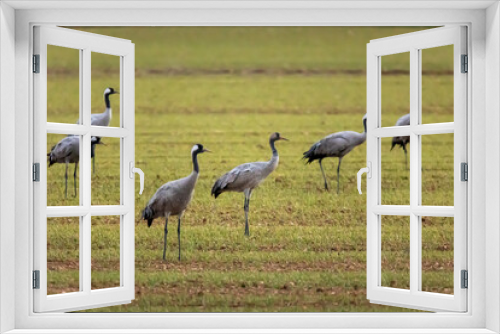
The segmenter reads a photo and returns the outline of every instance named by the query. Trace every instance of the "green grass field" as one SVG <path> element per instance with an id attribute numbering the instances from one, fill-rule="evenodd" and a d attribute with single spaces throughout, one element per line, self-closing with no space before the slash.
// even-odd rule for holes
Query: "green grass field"
<path id="1" fill-rule="evenodd" d="M 136 298 L 131 304 L 92 310 L 98 312 L 393 312 L 412 310 L 370 304 L 366 297 L 366 200 L 356 190 L 356 172 L 366 165 L 366 144 L 357 147 L 342 161 L 340 194 L 324 190 L 318 163 L 306 165 L 299 159 L 309 146 L 329 133 L 347 130 L 362 131 L 362 119 L 366 109 L 365 51 L 368 40 L 419 30 L 415 28 L 312 27 L 306 28 L 87 28 L 83 30 L 129 39 L 136 43 L 136 163 L 146 174 L 144 195 L 136 197 Z M 168 181 L 188 175 L 191 171 L 190 148 L 199 142 L 214 152 L 200 156 L 200 175 L 194 198 L 182 222 L 182 262 L 177 261 L 176 218 L 170 220 L 166 263 L 162 261 L 163 221 L 158 219 L 149 230 L 145 221 L 139 221 L 141 211 L 158 187 Z M 225 193 L 215 201 L 210 195 L 210 188 L 217 177 L 241 163 L 268 160 L 271 155 L 267 137 L 275 130 L 291 140 L 276 144 L 281 158 L 279 167 L 253 194 L 250 204 L 250 238 L 244 238 L 243 194 Z M 453 219 L 425 217 L 423 224 L 423 290 L 453 293 Z M 78 290 L 78 221 L 73 218 L 54 218 L 48 221 L 49 292 L 58 293 Z M 49 121 L 74 123 L 78 117 L 78 53 L 49 49 Z M 453 165 L 453 137 L 449 135 L 423 137 L 423 181 L 424 204 L 453 205 L 453 184 L 449 178 Z M 423 118 L 425 122 L 447 122 L 453 119 L 453 80 L 449 68 L 450 49 L 444 46 L 430 57 L 424 57 Z M 119 217 L 93 217 L 92 222 L 92 288 L 112 287 L 119 285 Z M 407 287 L 409 279 L 409 219 L 405 217 L 382 217 L 383 286 Z M 383 123 L 390 126 L 409 109 L 408 58 L 403 56 L 383 62 Z M 107 145 L 97 147 L 97 175 L 92 177 L 92 204 L 119 204 L 119 139 L 102 138 Z M 401 148 L 390 151 L 390 139 L 384 139 L 382 157 L 382 204 L 409 204 L 409 175 Z M 119 89 L 117 57 L 96 55 L 92 61 L 92 104 L 94 114 L 104 111 L 102 92 L 107 85 Z M 64 200 L 64 165 L 51 166 L 48 175 L 48 205 L 78 205 L 78 198 L 73 197 L 72 166 L 69 175 L 69 198 Z M 337 159 L 327 159 L 324 164 L 331 189 L 336 189 Z M 113 126 L 119 126 L 119 108 L 116 97 L 112 97 Z M 48 150 L 64 136 L 48 134 Z"/>

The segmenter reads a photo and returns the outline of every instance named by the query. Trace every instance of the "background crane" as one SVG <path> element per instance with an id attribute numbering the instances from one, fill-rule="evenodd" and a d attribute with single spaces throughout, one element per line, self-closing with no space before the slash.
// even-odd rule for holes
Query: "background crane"
<path id="1" fill-rule="evenodd" d="M 406 146 L 410 141 L 410 137 L 408 136 L 395 136 L 397 137 L 393 137 L 392 141 L 391 150 L 397 145 L 401 146 L 403 148 L 405 155 L 405 163 L 406 169 L 408 169 L 407 160 L 407 151 Z M 396 123 L 395 126 L 409 126 L 410 124 L 410 115 L 409 113 L 399 118 Z"/>
<path id="2" fill-rule="evenodd" d="M 243 192 L 245 196 L 244 210 L 245 212 L 245 235 L 249 237 L 249 229 L 248 218 L 249 204 L 252 191 L 261 183 L 265 180 L 267 176 L 277 168 L 279 161 L 279 156 L 274 144 L 277 140 L 288 140 L 287 138 L 281 137 L 279 133 L 275 132 L 269 137 L 269 143 L 273 154 L 271 159 L 267 162 L 258 162 L 246 163 L 238 166 L 233 169 L 219 178 L 212 187 L 211 194 L 216 198 L 222 193 L 228 191 Z"/>
<path id="3" fill-rule="evenodd" d="M 52 147 L 51 151 L 47 154 L 48 158 L 49 166 L 50 168 L 53 164 L 60 163 L 66 163 L 65 178 L 65 198 L 67 198 L 68 167 L 69 163 L 75 163 L 74 178 L 74 193 L 76 197 L 76 173 L 80 157 L 79 153 L 80 145 L 80 136 L 72 135 L 64 138 Z M 95 145 L 99 144 L 103 144 L 100 137 L 91 137 L 91 157 L 93 157 L 95 153 Z"/>
<path id="4" fill-rule="evenodd" d="M 365 142 L 366 138 L 366 114 L 362 120 L 363 122 L 364 132 L 360 133 L 349 131 L 338 132 L 330 135 L 313 144 L 309 150 L 303 153 L 303 159 L 306 159 L 308 164 L 312 163 L 313 161 L 318 160 L 323 177 L 325 189 L 328 190 L 328 186 L 325 174 L 322 165 L 322 159 L 330 157 L 338 157 L 339 159 L 337 171 L 337 194 L 339 193 L 340 177 L 340 169 L 342 158 L 347 154 L 355 147 Z"/>
<path id="5" fill-rule="evenodd" d="M 96 126 L 109 126 L 112 116 L 112 111 L 109 96 L 115 94 L 119 94 L 119 92 L 110 87 L 109 87 L 104 90 L 105 111 L 103 113 L 95 114 L 91 114 L 91 125 Z M 92 156 L 93 169 L 93 173 L 96 173 L 95 159 L 95 155 Z M 80 118 L 77 122 L 77 124 L 81 124 Z"/>

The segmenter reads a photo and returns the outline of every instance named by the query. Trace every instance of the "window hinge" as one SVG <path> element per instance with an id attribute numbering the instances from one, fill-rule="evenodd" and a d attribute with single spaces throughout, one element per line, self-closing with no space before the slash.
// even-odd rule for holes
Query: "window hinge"
<path id="1" fill-rule="evenodd" d="M 468 56 L 464 54 L 462 55 L 461 56 L 461 73 L 468 73 Z"/>
<path id="2" fill-rule="evenodd" d="M 32 280 L 33 278 L 33 283 L 32 285 L 33 289 L 40 289 L 40 271 L 38 270 L 34 270 Z"/>
<path id="3" fill-rule="evenodd" d="M 461 163 L 461 181 L 468 181 L 468 164 L 466 163 Z"/>
<path id="4" fill-rule="evenodd" d="M 38 54 L 34 54 L 33 57 L 33 73 L 40 73 L 40 55 Z"/>
<path id="5" fill-rule="evenodd" d="M 463 289 L 467 289 L 468 287 L 468 271 L 466 270 L 461 270 L 461 288 Z"/>
<path id="6" fill-rule="evenodd" d="M 34 163 L 32 173 L 33 171 L 33 176 L 32 178 L 34 182 L 39 182 L 40 180 L 40 164 L 38 163 Z"/>

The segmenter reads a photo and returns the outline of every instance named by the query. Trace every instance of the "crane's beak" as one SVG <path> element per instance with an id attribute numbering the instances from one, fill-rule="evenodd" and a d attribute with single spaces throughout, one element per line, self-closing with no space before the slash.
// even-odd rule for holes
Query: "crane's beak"
<path id="1" fill-rule="evenodd" d="M 284 140 L 289 141 L 289 139 L 284 137 L 279 137 L 280 140 Z"/>
<path id="2" fill-rule="evenodd" d="M 207 152 L 212 153 L 212 151 L 208 149 L 203 149 L 203 152 Z"/>

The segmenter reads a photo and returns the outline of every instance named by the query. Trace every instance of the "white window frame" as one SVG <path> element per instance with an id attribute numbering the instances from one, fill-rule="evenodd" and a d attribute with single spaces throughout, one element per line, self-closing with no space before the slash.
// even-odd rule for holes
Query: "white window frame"
<path id="1" fill-rule="evenodd" d="M 195 333 L 207 328 L 214 332 L 237 332 L 238 328 L 252 328 L 257 332 L 279 332 L 296 328 L 295 332 L 325 332 L 376 333 L 416 333 L 410 328 L 418 328 L 420 333 L 485 333 L 500 332 L 500 227 L 500 134 L 498 130 L 500 119 L 500 13 L 497 1 L 444 1 L 424 2 L 412 1 L 328 2 L 286 1 L 224 3 L 215 1 L 200 2 L 147 2 L 79 1 L 75 3 L 42 1 L 3 1 L 0 5 L 0 184 L 0 332 L 36 333 L 38 329 L 58 329 L 66 334 L 81 329 L 88 329 L 88 333 L 120 332 L 139 333 L 145 329 L 192 328 Z M 247 26 L 292 25 L 438 26 L 452 24 L 463 24 L 469 27 L 469 100 L 468 141 L 470 156 L 469 178 L 469 264 L 468 312 L 461 314 L 450 313 L 418 314 L 316 313 L 248 314 L 33 314 L 31 282 L 32 261 L 30 257 L 33 214 L 27 207 L 32 207 L 30 196 L 32 189 L 31 180 L 32 106 L 26 96 L 32 94 L 30 68 L 31 60 L 32 28 L 35 24 L 115 26 L 140 25 L 174 26 L 183 25 L 243 25 Z M 124 5 L 130 9 L 103 10 Z"/>

